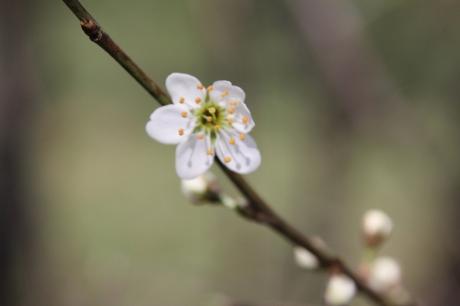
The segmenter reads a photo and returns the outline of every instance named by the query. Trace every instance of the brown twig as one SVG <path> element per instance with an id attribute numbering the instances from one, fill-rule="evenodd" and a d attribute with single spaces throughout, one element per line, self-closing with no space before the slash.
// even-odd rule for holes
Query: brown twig
<path id="1" fill-rule="evenodd" d="M 126 70 L 146 91 L 162 105 L 165 105 L 171 103 L 171 101 L 167 94 L 163 91 L 161 87 L 149 77 L 145 73 L 110 37 L 108 34 L 103 31 L 97 22 L 85 8 L 81 5 L 80 1 L 64 0 L 65 3 L 80 21 L 81 27 L 82 29 L 91 40 L 102 48 Z"/>
<path id="2" fill-rule="evenodd" d="M 239 208 L 238 212 L 244 217 L 255 222 L 265 225 L 269 227 L 294 245 L 303 247 L 308 250 L 317 257 L 322 268 L 331 271 L 338 271 L 350 277 L 355 283 L 359 291 L 377 304 L 385 306 L 394 305 L 383 296 L 373 290 L 362 280 L 347 266 L 339 258 L 330 255 L 311 239 L 305 236 L 286 222 L 276 213 L 269 206 L 247 182 L 243 177 L 229 170 L 219 161 L 217 161 L 223 171 L 245 197 L 247 201 L 247 205 Z M 137 66 L 121 48 L 104 32 L 96 21 L 81 4 L 78 0 L 63 0 L 64 2 L 81 22 L 82 29 L 92 41 L 96 43 L 118 62 L 122 67 L 162 105 L 171 103 L 170 99 L 157 83 L 148 77 L 139 66 Z"/>

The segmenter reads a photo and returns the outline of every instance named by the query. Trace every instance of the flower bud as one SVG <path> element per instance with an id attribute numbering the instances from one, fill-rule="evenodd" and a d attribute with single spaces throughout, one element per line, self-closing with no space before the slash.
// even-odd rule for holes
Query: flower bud
<path id="1" fill-rule="evenodd" d="M 319 263 L 316 257 L 316 256 L 311 253 L 306 249 L 302 247 L 295 247 L 294 250 L 294 257 L 297 264 L 302 268 L 312 270 L 317 268 Z"/>
<path id="2" fill-rule="evenodd" d="M 397 261 L 390 257 L 378 257 L 372 264 L 370 268 L 369 279 L 368 278 L 369 286 L 378 292 L 387 293 L 392 289 L 398 286 L 401 282 L 401 270 L 399 265 Z"/>
<path id="3" fill-rule="evenodd" d="M 324 298 L 326 304 L 331 305 L 345 305 L 349 303 L 356 293 L 356 287 L 355 283 L 351 279 L 344 275 L 338 274 L 333 274 L 330 278 L 327 285 Z"/>
<path id="4" fill-rule="evenodd" d="M 193 179 L 181 181 L 181 188 L 183 193 L 192 203 L 197 204 L 202 204 L 206 202 L 215 203 L 220 201 L 220 189 L 217 180 L 213 174 L 208 172 Z"/>
<path id="5" fill-rule="evenodd" d="M 366 244 L 371 247 L 378 247 L 388 238 L 392 231 L 393 225 L 392 221 L 388 215 L 383 212 L 379 210 L 370 210 L 365 213 L 363 218 L 362 227 Z"/>

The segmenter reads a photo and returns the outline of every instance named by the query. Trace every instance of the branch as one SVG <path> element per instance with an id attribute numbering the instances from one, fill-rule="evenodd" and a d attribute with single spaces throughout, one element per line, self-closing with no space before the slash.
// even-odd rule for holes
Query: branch
<path id="1" fill-rule="evenodd" d="M 241 216 L 258 223 L 265 225 L 269 227 L 294 245 L 303 247 L 316 256 L 320 264 L 323 269 L 330 270 L 343 273 L 354 281 L 359 291 L 377 304 L 384 306 L 394 305 L 383 296 L 374 291 L 347 266 L 338 258 L 330 255 L 319 246 L 311 239 L 305 236 L 286 222 L 276 213 L 271 208 L 246 181 L 243 177 L 229 170 L 218 159 L 217 161 L 219 166 L 247 200 L 247 205 L 238 209 Z M 129 57 L 101 28 L 97 22 L 81 4 L 78 0 L 63 0 L 64 2 L 80 21 L 83 31 L 87 34 L 89 38 L 103 49 L 113 58 L 146 90 L 162 105 L 171 103 L 171 100 L 158 84 L 148 77 L 139 66 L 132 61 Z"/>
<path id="2" fill-rule="evenodd" d="M 82 29 L 92 41 L 98 45 L 103 49 L 125 69 L 149 94 L 162 105 L 165 105 L 171 103 L 171 101 L 167 94 L 163 91 L 161 87 L 149 77 L 145 73 L 116 43 L 112 40 L 108 34 L 103 31 L 97 22 L 85 8 L 81 4 L 79 1 L 69 0 L 64 0 L 65 3 L 80 21 Z"/>

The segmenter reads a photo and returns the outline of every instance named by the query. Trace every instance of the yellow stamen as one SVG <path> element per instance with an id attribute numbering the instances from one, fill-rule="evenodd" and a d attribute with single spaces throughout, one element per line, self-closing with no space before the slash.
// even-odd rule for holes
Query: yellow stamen
<path id="1" fill-rule="evenodd" d="M 221 94 L 222 99 L 223 98 L 228 95 L 229 95 L 229 91 L 228 90 L 224 90 Z"/>
<path id="2" fill-rule="evenodd" d="M 195 103 L 197 104 L 201 103 L 202 99 L 200 97 L 196 97 L 195 99 Z"/>
<path id="3" fill-rule="evenodd" d="M 246 136 L 244 133 L 240 133 L 239 135 L 239 139 L 242 141 L 244 141 Z"/>
<path id="4" fill-rule="evenodd" d="M 225 156 L 224 158 L 224 162 L 227 163 L 231 162 L 232 158 L 229 156 Z"/>
<path id="5" fill-rule="evenodd" d="M 187 118 L 188 114 L 188 112 L 184 111 L 180 113 L 182 114 L 180 115 L 184 118 Z"/>
<path id="6" fill-rule="evenodd" d="M 184 134 L 184 130 L 185 129 L 181 128 L 178 130 L 178 134 L 181 136 L 185 135 Z"/>
<path id="7" fill-rule="evenodd" d="M 232 136 L 229 140 L 229 144 L 234 145 L 235 145 L 236 141 L 235 143 L 235 138 L 233 137 Z"/>
<path id="8" fill-rule="evenodd" d="M 207 88 L 207 91 L 210 92 L 213 90 L 213 86 L 211 85 L 210 84 Z"/>
<path id="9" fill-rule="evenodd" d="M 208 148 L 207 153 L 209 155 L 213 155 L 214 154 L 214 150 L 212 148 Z"/>
<path id="10" fill-rule="evenodd" d="M 201 90 L 205 88 L 204 87 L 202 84 L 198 84 L 200 85 L 197 85 L 197 89 Z"/>
<path id="11" fill-rule="evenodd" d="M 242 120 L 243 124 L 247 125 L 249 122 L 249 117 L 247 116 L 243 116 Z"/>
<path id="12" fill-rule="evenodd" d="M 179 103 L 183 104 L 185 102 L 185 98 L 184 97 L 180 97 L 179 99 Z"/>
<path id="13" fill-rule="evenodd" d="M 230 106 L 234 107 L 236 108 L 240 103 L 240 101 L 238 100 L 233 100 L 229 102 Z"/>

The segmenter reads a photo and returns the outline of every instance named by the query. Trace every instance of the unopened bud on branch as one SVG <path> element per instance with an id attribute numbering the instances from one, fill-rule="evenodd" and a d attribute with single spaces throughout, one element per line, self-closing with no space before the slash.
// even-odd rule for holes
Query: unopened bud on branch
<path id="1" fill-rule="evenodd" d="M 371 247 L 377 247 L 381 245 L 390 235 L 392 231 L 393 227 L 392 221 L 388 215 L 383 212 L 379 210 L 370 210 L 365 213 L 363 218 L 362 229 L 364 234 L 364 238 L 367 245 Z"/>
<path id="2" fill-rule="evenodd" d="M 371 287 L 378 292 L 387 293 L 394 288 L 401 284 L 401 271 L 400 266 L 397 261 L 390 257 L 378 257 L 372 264 L 370 268 L 370 272 L 368 281 L 370 287 Z"/>
<path id="3" fill-rule="evenodd" d="M 340 274 L 333 274 L 330 278 L 327 285 L 324 298 L 327 305 L 345 305 L 349 303 L 352 299 L 356 293 L 356 287 L 355 283 L 351 279 L 344 275 Z"/>
<path id="4" fill-rule="evenodd" d="M 220 188 L 218 184 L 217 180 L 213 174 L 208 172 L 193 179 L 181 181 L 181 188 L 183 193 L 192 203 L 196 204 L 211 203 L 215 203 L 220 202 Z"/>
<path id="5" fill-rule="evenodd" d="M 314 255 L 306 249 L 302 247 L 295 247 L 294 250 L 294 257 L 297 264 L 302 268 L 308 269 L 311 270 L 318 268 L 319 262 L 318 264 L 318 260 L 315 255 Z"/>

